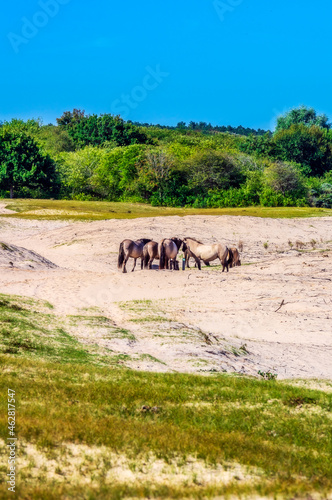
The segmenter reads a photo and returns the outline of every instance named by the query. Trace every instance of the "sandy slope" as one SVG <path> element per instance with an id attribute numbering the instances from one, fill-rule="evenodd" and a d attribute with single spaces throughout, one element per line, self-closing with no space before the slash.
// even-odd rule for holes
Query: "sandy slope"
<path id="1" fill-rule="evenodd" d="M 59 314 L 78 314 L 87 308 L 98 307 L 103 314 L 113 319 L 117 325 L 130 330 L 137 340 L 116 339 L 110 340 L 95 332 L 93 337 L 81 327 L 74 333 L 85 342 L 97 343 L 114 351 L 131 355 L 131 360 L 127 364 L 135 368 L 152 370 L 205 371 L 234 371 L 256 375 L 258 370 L 278 372 L 278 378 L 311 377 L 332 379 L 332 295 L 332 218 L 292 219 L 263 219 L 248 217 L 216 216 L 188 216 L 125 220 L 109 220 L 92 222 L 33 221 L 14 219 L 0 219 L 1 241 L 35 251 L 58 266 L 53 269 L 42 268 L 24 269 L 1 262 L 0 292 L 31 296 L 51 301 Z M 227 244 L 236 245 L 240 239 L 244 245 L 242 257 L 243 266 L 222 274 L 219 268 L 205 268 L 200 272 L 193 268 L 185 272 L 146 270 L 125 274 L 119 272 L 116 265 L 119 243 L 125 238 L 150 237 L 157 241 L 166 236 L 192 236 L 208 242 L 220 241 Z M 162 317 L 164 321 L 133 322 L 132 319 L 145 318 L 152 314 Z M 132 300 L 152 300 L 138 307 Z M 303 246 L 301 253 L 296 248 L 296 241 L 299 248 Z M 277 311 L 283 300 L 285 304 Z"/>

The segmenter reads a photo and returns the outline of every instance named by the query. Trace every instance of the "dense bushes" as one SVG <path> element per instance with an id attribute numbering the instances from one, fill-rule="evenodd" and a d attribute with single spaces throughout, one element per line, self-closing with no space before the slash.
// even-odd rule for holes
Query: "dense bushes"
<path id="1" fill-rule="evenodd" d="M 74 143 L 78 147 L 83 147 L 88 145 L 101 146 L 110 143 L 117 146 L 127 146 L 133 144 L 147 143 L 148 139 L 147 135 L 137 127 L 121 119 L 120 117 L 107 114 L 99 116 L 95 115 L 90 116 L 86 116 L 77 109 L 73 113 L 67 112 L 59 119 L 57 119 L 59 127 L 68 132 Z"/>
<path id="2" fill-rule="evenodd" d="M 0 134 L 0 189 L 10 192 L 10 197 L 16 196 L 37 197 L 47 197 L 56 195 L 58 190 L 58 179 L 56 173 L 54 161 L 49 156 L 42 153 L 33 138 L 21 132 L 11 132 L 4 129 Z"/>
<path id="3" fill-rule="evenodd" d="M 58 126 L 50 125 L 44 126 L 37 120 L 13 120 L 0 126 L 1 138 L 7 137 L 7 157 L 1 156 L 1 186 L 3 190 L 10 189 L 9 172 L 16 172 L 16 195 L 45 197 L 57 195 L 64 198 L 144 201 L 154 205 L 173 206 L 216 207 L 259 205 L 268 206 L 301 206 L 307 204 L 324 207 L 332 207 L 332 135 L 325 115 L 318 115 L 305 107 L 290 113 L 278 122 L 280 126 L 274 134 L 254 135 L 247 137 L 225 133 L 202 133 L 191 127 L 164 128 L 152 127 L 145 128 L 110 115 L 86 116 L 83 111 L 66 112 L 58 120 Z M 14 152 L 16 165 L 13 171 L 13 162 L 8 160 L 10 147 Z"/>

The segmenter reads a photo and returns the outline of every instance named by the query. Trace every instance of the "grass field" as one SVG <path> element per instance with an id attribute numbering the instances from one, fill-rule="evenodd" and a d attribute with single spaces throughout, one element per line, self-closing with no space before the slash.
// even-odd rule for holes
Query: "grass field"
<path id="1" fill-rule="evenodd" d="M 173 208 L 167 207 L 153 207 L 150 205 L 131 203 L 109 202 L 81 201 L 48 200 L 15 199 L 13 200 L 2 200 L 2 204 L 6 208 L 17 212 L 12 214 L 1 214 L 1 217 L 16 217 L 28 219 L 48 219 L 59 220 L 63 219 L 84 220 L 123 219 L 145 217 L 199 215 L 225 215 L 282 218 L 328 216 L 332 216 L 332 209 L 315 208 L 307 207 L 283 207 L 279 208 L 269 207 L 258 207 L 211 209 Z"/>
<path id="2" fill-rule="evenodd" d="M 206 376 L 138 372 L 122 368 L 111 352 L 101 352 L 94 346 L 80 344 L 71 333 L 70 327 L 79 321 L 91 322 L 91 327 L 104 325 L 112 335 L 131 335 L 125 331 L 116 331 L 110 319 L 96 316 L 85 317 L 59 317 L 53 313 L 51 304 L 18 297 L 0 295 L 0 328 L 1 408 L 7 408 L 7 388 L 15 390 L 19 470 L 16 499 L 37 499 L 206 498 L 233 495 L 237 498 L 252 495 L 284 498 L 305 497 L 316 493 L 323 497 L 332 491 L 332 443 L 331 439 L 332 387 L 325 383 L 326 390 L 314 390 L 299 384 L 220 374 Z M 6 412 L 2 412 L 0 419 L 1 439 L 1 473 L 7 474 L 6 441 L 8 434 Z M 0 498 L 12 498 L 3 481 L 0 487 Z"/>

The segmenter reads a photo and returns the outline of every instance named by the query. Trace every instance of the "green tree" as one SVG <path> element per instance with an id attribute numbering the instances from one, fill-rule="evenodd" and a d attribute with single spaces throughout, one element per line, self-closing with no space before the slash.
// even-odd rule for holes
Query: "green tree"
<path id="1" fill-rule="evenodd" d="M 244 181 L 245 177 L 238 165 L 233 157 L 222 152 L 210 150 L 196 153 L 193 157 L 189 159 L 185 162 L 184 167 L 188 177 L 188 184 L 197 194 L 201 193 L 205 195 L 208 190 L 223 189 L 228 189 L 232 187 L 238 187 Z"/>
<path id="2" fill-rule="evenodd" d="M 126 122 L 118 116 L 114 116 L 109 114 L 105 114 L 100 116 L 94 115 L 88 116 L 84 116 L 84 112 L 77 112 L 80 110 L 74 110 L 73 113 L 69 112 L 65 112 L 60 119 L 56 119 L 59 125 L 67 130 L 74 142 L 79 147 L 84 147 L 88 145 L 100 146 L 113 141 L 118 146 L 127 146 L 133 144 L 143 144 L 149 142 L 147 135 L 138 127 L 130 123 Z"/>
<path id="3" fill-rule="evenodd" d="M 146 146 L 141 144 L 135 144 L 125 147 L 117 147 L 108 151 L 98 166 L 95 177 L 95 184 L 101 192 L 105 192 L 107 198 L 114 201 L 122 197 L 126 198 L 139 194 L 137 190 L 138 166 L 145 158 Z"/>
<path id="4" fill-rule="evenodd" d="M 78 123 L 82 120 L 87 117 L 84 110 L 80 110 L 75 108 L 73 112 L 69 111 L 65 111 L 62 115 L 61 117 L 56 119 L 57 122 L 60 127 L 73 126 L 77 123 Z"/>
<path id="5" fill-rule="evenodd" d="M 38 141 L 44 151 L 48 153 L 52 156 L 58 155 L 58 153 L 74 151 L 75 147 L 73 139 L 71 138 L 66 129 L 52 125 L 48 125 L 41 128 L 38 137 Z"/>
<path id="6" fill-rule="evenodd" d="M 275 156 L 277 153 L 275 145 L 269 133 L 264 134 L 266 135 L 255 136 L 257 135 L 251 135 L 243 141 L 239 143 L 239 149 L 245 153 L 253 155 L 262 157 Z"/>
<path id="7" fill-rule="evenodd" d="M 26 188 L 39 193 L 43 196 L 54 194 L 58 186 L 55 165 L 49 156 L 42 153 L 37 144 L 33 138 L 21 133 L 13 133 L 5 131 L 0 134 L 0 188 L 10 191 L 10 197 L 14 198 L 14 191 L 19 193 Z"/>
<path id="8" fill-rule="evenodd" d="M 88 146 L 75 152 L 63 153 L 58 156 L 58 169 L 62 185 L 66 194 L 74 198 L 78 195 L 85 195 L 96 196 L 100 195 L 105 196 L 108 194 L 103 189 L 100 194 L 98 182 L 96 187 L 96 173 L 100 165 L 107 153 L 108 152 L 104 149 L 92 146 Z"/>
<path id="9" fill-rule="evenodd" d="M 321 175 L 332 168 L 332 144 L 330 135 L 330 131 L 325 130 L 317 126 L 308 127 L 302 124 L 298 125 L 291 125 L 289 129 L 279 131 L 274 134 L 273 141 L 276 147 L 276 152 L 275 157 L 283 161 L 294 162 L 302 165 L 303 170 L 306 174 L 317 175 Z"/>
<path id="10" fill-rule="evenodd" d="M 316 111 L 312 108 L 309 108 L 303 105 L 296 108 L 294 108 L 282 115 L 277 118 L 277 122 L 276 129 L 277 132 L 281 130 L 289 129 L 292 125 L 296 125 L 300 124 L 304 125 L 308 127 L 317 126 L 322 128 L 329 129 L 331 125 L 328 122 L 328 117 L 324 114 L 318 115 Z"/>
<path id="11" fill-rule="evenodd" d="M 160 205 L 164 204 L 164 200 L 171 172 L 174 165 L 173 159 L 164 151 L 160 149 L 152 149 L 147 151 L 144 160 L 140 162 L 138 169 L 139 174 L 139 178 L 138 182 L 141 195 L 145 196 L 154 194 L 154 202 Z"/>

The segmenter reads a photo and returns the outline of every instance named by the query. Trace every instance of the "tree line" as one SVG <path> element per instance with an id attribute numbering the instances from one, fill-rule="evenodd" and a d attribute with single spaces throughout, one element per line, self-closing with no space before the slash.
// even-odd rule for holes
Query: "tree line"
<path id="1" fill-rule="evenodd" d="M 332 131 L 326 115 L 319 115 L 314 109 L 302 106 L 286 113 L 278 118 L 275 132 L 240 134 L 228 131 L 220 131 L 192 122 L 187 126 L 182 122 L 175 127 L 148 126 L 122 120 L 118 115 L 87 115 L 81 110 L 66 111 L 57 120 L 57 125 L 44 125 L 37 120 L 11 120 L 0 125 L 0 195 L 7 196 L 92 200 L 135 201 L 167 206 L 215 207 L 258 205 L 269 206 L 313 206 L 332 207 Z"/>

